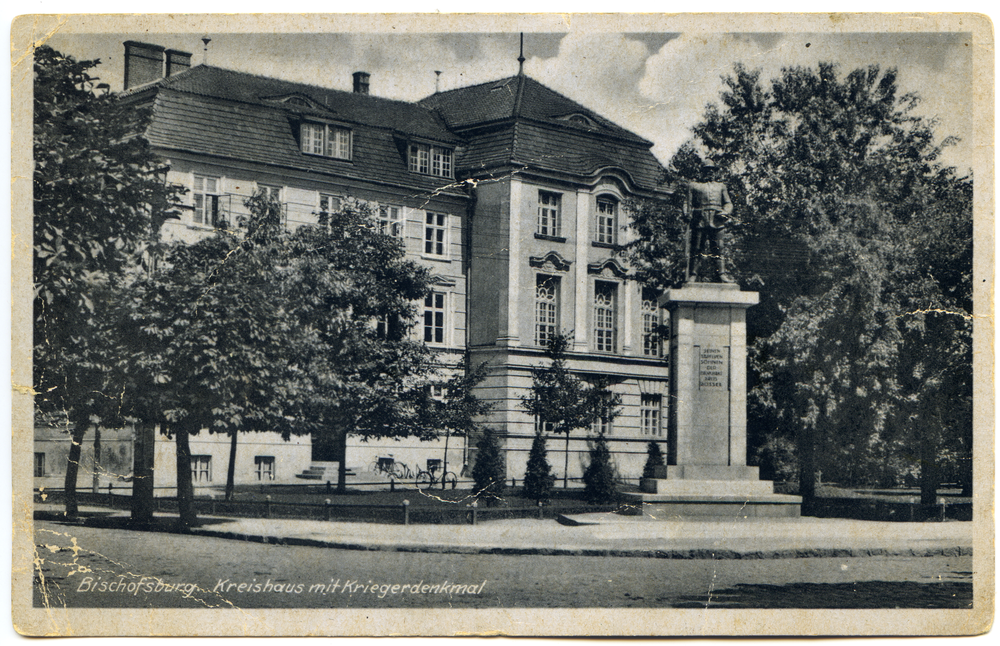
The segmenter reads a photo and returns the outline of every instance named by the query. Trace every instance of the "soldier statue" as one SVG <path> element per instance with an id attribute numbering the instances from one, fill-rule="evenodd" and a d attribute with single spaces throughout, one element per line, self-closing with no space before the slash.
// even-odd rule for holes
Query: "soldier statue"
<path id="1" fill-rule="evenodd" d="M 685 204 L 685 215 L 689 222 L 687 252 L 686 280 L 694 282 L 708 282 L 704 270 L 705 260 L 714 260 L 719 282 L 734 283 L 733 278 L 727 273 L 723 247 L 726 226 L 733 209 L 726 185 L 718 180 L 718 167 L 710 160 L 705 160 L 702 164 L 698 182 L 688 182 Z"/>

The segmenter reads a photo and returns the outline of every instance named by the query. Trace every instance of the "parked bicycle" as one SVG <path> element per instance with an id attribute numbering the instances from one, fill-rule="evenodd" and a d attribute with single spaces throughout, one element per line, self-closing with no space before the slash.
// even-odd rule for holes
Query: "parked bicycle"
<path id="1" fill-rule="evenodd" d="M 370 466 L 370 471 L 400 480 L 409 479 L 413 477 L 413 472 L 405 463 L 395 461 L 394 457 L 378 457 Z"/>
<path id="2" fill-rule="evenodd" d="M 445 488 L 449 487 L 454 490 L 457 486 L 457 477 L 455 473 L 450 471 L 444 471 L 439 479 L 437 473 L 442 470 L 442 460 L 432 459 L 427 460 L 427 470 L 420 470 L 417 475 L 416 480 L 416 485 L 418 489 L 429 489 L 439 483 Z"/>

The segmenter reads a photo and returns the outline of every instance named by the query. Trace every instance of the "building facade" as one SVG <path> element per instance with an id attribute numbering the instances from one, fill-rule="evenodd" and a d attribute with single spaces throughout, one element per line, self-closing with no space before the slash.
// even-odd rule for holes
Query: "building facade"
<path id="1" fill-rule="evenodd" d="M 603 428 L 583 429 L 570 438 L 570 478 L 582 475 L 590 438 L 604 431 L 621 477 L 639 477 L 648 440 L 666 440 L 668 357 L 655 329 L 663 321 L 656 295 L 635 282 L 614 252 L 627 241 L 625 204 L 632 198 L 664 196 L 663 168 L 650 151 L 653 144 L 524 75 L 436 94 L 413 104 L 370 94 L 368 74 L 354 73 L 352 93 L 202 65 L 191 67 L 189 54 L 131 41 L 126 43 L 125 99 L 154 112 L 146 137 L 169 166 L 168 181 L 189 189 L 177 217 L 162 225 L 165 240 L 194 241 L 246 214 L 244 200 L 262 189 L 282 203 L 288 227 L 313 224 L 348 199 L 368 204 L 382 231 L 399 239 L 410 257 L 430 269 L 433 286 L 413 333 L 437 350 L 446 369 L 487 363 L 491 371 L 476 395 L 495 404 L 485 424 L 499 431 L 507 448 L 508 476 L 521 479 L 536 423 L 519 404 L 531 387 L 531 368 L 545 363 L 544 346 L 555 332 L 573 334 L 568 366 L 583 378 L 606 377 L 622 396 L 622 414 Z M 346 457 L 302 438 L 283 443 L 276 433 L 241 435 L 237 483 L 288 482 L 342 460 L 353 470 L 363 470 L 389 456 L 415 470 L 445 456 L 452 471 L 470 463 L 476 438 L 450 438 L 446 457 L 444 442 L 392 441 L 349 442 Z M 229 440 L 204 434 L 191 438 L 196 488 L 224 484 Z M 163 437 L 156 438 L 157 487 L 169 487 L 174 457 Z M 561 461 L 551 460 L 561 477 Z"/>

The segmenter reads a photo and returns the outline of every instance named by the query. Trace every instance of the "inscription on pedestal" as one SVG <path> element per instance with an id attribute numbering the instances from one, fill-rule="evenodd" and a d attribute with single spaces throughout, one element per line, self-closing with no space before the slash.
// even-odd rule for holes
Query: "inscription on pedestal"
<path id="1" fill-rule="evenodd" d="M 698 348 L 698 380 L 699 390 L 728 390 L 729 384 L 728 347 L 704 346 Z"/>

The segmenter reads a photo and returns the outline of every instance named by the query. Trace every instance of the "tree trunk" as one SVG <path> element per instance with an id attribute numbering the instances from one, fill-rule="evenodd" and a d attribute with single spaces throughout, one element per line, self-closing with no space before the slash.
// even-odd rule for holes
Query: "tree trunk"
<path id="1" fill-rule="evenodd" d="M 135 440 L 133 447 L 132 491 L 131 508 L 131 522 L 136 525 L 147 525 L 152 522 L 154 505 L 154 471 L 155 425 L 147 423 L 140 423 L 135 426 Z"/>
<path id="2" fill-rule="evenodd" d="M 176 483 L 179 518 L 179 524 L 182 529 L 190 528 L 195 525 L 197 518 L 194 506 L 194 497 L 191 462 L 191 453 L 188 428 L 182 425 L 175 428 L 176 450 Z"/>
<path id="3" fill-rule="evenodd" d="M 803 503 L 811 503 L 815 497 L 815 478 L 816 474 L 815 461 L 815 449 L 814 445 L 815 433 L 814 427 L 805 424 L 798 433 L 799 485 L 799 494 L 803 499 Z"/>
<path id="4" fill-rule="evenodd" d="M 441 486 L 442 490 L 445 490 L 446 483 L 445 480 L 445 475 L 448 471 L 448 448 L 450 437 L 450 428 L 446 432 L 446 439 L 445 443 L 441 481 Z"/>
<path id="5" fill-rule="evenodd" d="M 225 501 L 232 501 L 234 494 L 235 466 L 237 451 L 237 444 L 238 434 L 235 428 L 231 433 L 231 439 L 229 457 L 229 461 L 227 471 L 227 478 L 225 490 Z"/>
<path id="6" fill-rule="evenodd" d="M 95 495 L 99 493 L 100 483 L 101 449 L 101 432 L 99 426 L 95 426 L 95 434 L 93 446 L 93 462 L 92 485 L 92 491 Z"/>
<path id="7" fill-rule="evenodd" d="M 570 432 L 567 430 L 566 435 L 564 455 L 564 489 L 568 489 L 568 460 L 569 450 Z"/>
<path id="8" fill-rule="evenodd" d="M 347 469 L 346 465 L 347 453 L 347 432 L 345 428 L 339 435 L 337 439 L 339 455 L 338 470 L 338 480 L 337 489 L 338 493 L 344 493 L 346 490 L 346 485 Z"/>
<path id="9" fill-rule="evenodd" d="M 937 447 L 933 437 L 934 432 L 924 429 L 920 441 L 920 484 L 921 496 L 920 500 L 922 505 L 934 505 L 937 501 L 937 490 L 939 486 L 939 471 L 937 463 Z"/>
<path id="10" fill-rule="evenodd" d="M 65 509 L 65 515 L 69 518 L 78 518 L 77 485 L 77 480 L 82 450 L 82 445 L 87 427 L 83 424 L 77 423 L 73 427 L 64 483 Z"/>

